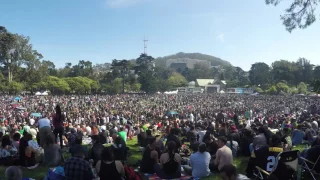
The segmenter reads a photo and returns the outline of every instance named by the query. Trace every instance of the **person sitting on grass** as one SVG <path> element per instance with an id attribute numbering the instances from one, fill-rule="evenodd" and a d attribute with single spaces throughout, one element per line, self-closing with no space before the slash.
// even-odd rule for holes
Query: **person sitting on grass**
<path id="1" fill-rule="evenodd" d="M 6 135 L 2 137 L 0 151 L 0 160 L 2 165 L 14 165 L 16 160 L 17 160 L 17 149 L 13 146 L 12 145 L 9 135 Z"/>
<path id="2" fill-rule="evenodd" d="M 216 153 L 216 155 L 214 161 L 214 165 L 213 163 L 210 169 L 212 170 L 210 171 L 221 171 L 221 170 L 225 165 L 232 164 L 233 160 L 233 156 L 232 152 L 230 148 L 226 146 L 227 140 L 227 138 L 222 136 L 218 138 L 218 144 L 219 148 Z"/>
<path id="3" fill-rule="evenodd" d="M 29 133 L 24 132 L 25 136 L 20 139 L 19 152 L 19 157 L 20 165 L 24 167 L 30 168 L 30 169 L 34 168 L 38 166 L 38 160 L 37 160 L 39 156 L 39 152 L 33 148 L 34 147 L 28 145 L 29 138 L 32 136 L 27 134 Z"/>
<path id="4" fill-rule="evenodd" d="M 177 153 L 175 153 L 176 145 L 174 141 L 171 141 L 167 143 L 167 148 L 168 148 L 167 152 L 162 154 L 160 158 L 160 166 L 157 162 L 155 165 L 155 170 L 158 177 L 162 179 L 168 179 L 177 178 L 181 177 L 181 167 L 180 169 L 181 164 L 181 160 L 182 160 L 181 156 Z"/>
<path id="5" fill-rule="evenodd" d="M 69 154 L 70 152 L 72 156 L 74 156 L 77 149 L 83 149 L 83 152 L 86 159 L 88 158 L 88 150 L 87 146 L 83 146 L 82 143 L 82 138 L 81 136 L 77 136 L 75 141 L 75 145 L 69 148 Z"/>
<path id="6" fill-rule="evenodd" d="M 78 148 L 73 150 L 73 157 L 70 158 L 65 162 L 64 167 L 65 175 L 66 179 L 71 180 L 89 180 L 93 179 L 93 173 L 90 165 L 88 161 L 84 160 L 85 154 L 86 153 L 83 148 Z"/>
<path id="7" fill-rule="evenodd" d="M 295 146 L 302 144 L 303 140 L 304 135 L 305 137 L 305 133 L 302 129 L 302 125 L 297 125 L 297 129 L 294 129 L 292 135 L 292 145 Z"/>
<path id="8" fill-rule="evenodd" d="M 107 179 L 118 180 L 122 180 L 122 177 L 124 177 L 125 173 L 123 165 L 120 161 L 114 160 L 114 157 L 112 151 L 110 147 L 104 147 L 101 154 L 101 160 L 98 161 L 95 167 L 96 169 L 96 171 L 101 180 Z"/>
<path id="9" fill-rule="evenodd" d="M 76 145 L 75 140 L 77 136 L 77 133 L 75 129 L 73 128 L 69 131 L 72 132 L 68 135 L 68 139 L 69 145 L 70 147 L 75 145 L 75 143 Z"/>
<path id="10" fill-rule="evenodd" d="M 222 180 L 250 180 L 249 178 L 244 175 L 240 174 L 237 173 L 237 169 L 234 165 L 230 164 L 225 166 L 221 169 L 221 173 L 220 173 Z"/>
<path id="11" fill-rule="evenodd" d="M 19 142 L 21 137 L 20 133 L 15 133 L 13 136 L 12 141 L 13 139 L 12 143 L 12 147 L 13 145 L 18 151 L 19 147 Z"/>
<path id="12" fill-rule="evenodd" d="M 195 153 L 190 156 L 190 158 L 189 162 L 190 166 L 187 165 L 183 166 L 184 170 L 186 174 L 191 175 L 196 178 L 200 178 L 209 176 L 210 174 L 209 164 L 210 162 L 211 157 L 209 153 L 207 152 L 206 151 L 206 144 L 201 142 L 198 148 L 198 152 Z"/>
<path id="13" fill-rule="evenodd" d="M 157 143 L 156 138 L 154 137 L 150 138 L 149 139 L 149 143 L 147 147 L 145 149 L 143 153 L 142 159 L 140 163 L 140 170 L 142 173 L 146 173 L 151 174 L 155 173 L 155 171 L 154 167 L 155 163 L 158 163 L 158 152 L 156 151 Z"/>
<path id="14" fill-rule="evenodd" d="M 24 177 L 23 176 L 22 172 L 19 167 L 15 166 L 9 166 L 6 170 L 5 172 L 5 176 L 6 180 L 20 180 Z"/>
<path id="15" fill-rule="evenodd" d="M 126 162 L 126 147 L 121 145 L 123 144 L 121 142 L 122 138 L 119 135 L 115 140 L 111 147 L 112 150 L 114 155 L 114 159 L 120 161 L 124 162 L 125 160 Z"/>
<path id="16" fill-rule="evenodd" d="M 89 159 L 93 159 L 94 161 L 93 165 L 97 165 L 96 164 L 101 158 L 101 153 L 104 147 L 102 143 L 101 145 L 100 138 L 100 136 L 96 135 L 94 135 L 90 138 L 92 138 L 93 145 L 90 152 Z"/>
<path id="17" fill-rule="evenodd" d="M 55 142 L 55 137 L 53 133 L 51 133 L 47 135 L 44 146 L 44 162 L 47 166 L 52 167 L 57 166 L 61 163 L 62 157 L 61 147 L 57 144 Z"/>

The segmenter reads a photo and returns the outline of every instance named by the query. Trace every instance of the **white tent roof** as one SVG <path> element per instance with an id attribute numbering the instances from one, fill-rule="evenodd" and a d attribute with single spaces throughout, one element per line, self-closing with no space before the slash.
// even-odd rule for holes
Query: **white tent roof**
<path id="1" fill-rule="evenodd" d="M 46 92 L 44 92 L 40 95 L 47 96 L 49 94 Z"/>

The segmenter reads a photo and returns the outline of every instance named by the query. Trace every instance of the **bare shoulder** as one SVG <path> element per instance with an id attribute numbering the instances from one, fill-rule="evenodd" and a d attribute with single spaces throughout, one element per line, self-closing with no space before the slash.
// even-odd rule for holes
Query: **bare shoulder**
<path id="1" fill-rule="evenodd" d="M 115 161 L 116 166 L 123 167 L 123 165 L 121 161 Z"/>

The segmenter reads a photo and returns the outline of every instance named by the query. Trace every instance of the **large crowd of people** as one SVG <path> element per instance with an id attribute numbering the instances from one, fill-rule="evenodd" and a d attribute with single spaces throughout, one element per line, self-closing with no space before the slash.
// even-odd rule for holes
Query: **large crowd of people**
<path id="1" fill-rule="evenodd" d="M 254 178 L 257 165 L 268 173 L 272 173 L 275 162 L 269 156 L 275 157 L 282 152 L 290 151 L 296 146 L 304 144 L 310 148 L 300 153 L 302 157 L 309 159 L 317 159 L 320 154 L 320 138 L 318 124 L 320 120 L 320 98 L 305 96 L 278 96 L 223 94 L 200 94 L 166 95 L 161 94 L 147 95 L 124 94 L 123 95 L 53 96 L 1 96 L 0 109 L 0 164 L 7 166 L 6 175 L 8 179 L 21 180 L 23 175 L 18 167 L 33 169 L 42 164 L 50 167 L 53 174 L 69 180 L 108 179 L 120 180 L 135 175 L 127 165 L 128 156 L 132 154 L 126 144 L 137 135 L 137 142 L 140 146 L 142 158 L 137 164 L 129 166 L 139 167 L 139 178 L 156 176 L 162 179 L 168 179 L 179 178 L 183 175 L 199 178 L 220 174 L 222 179 L 229 180 Z M 245 174 L 237 174 L 237 168 L 232 163 L 235 158 L 240 156 L 248 157 L 249 161 Z M 268 178 L 279 179 L 287 179 L 280 173 L 275 172 Z M 63 157 L 63 152 L 72 154 L 67 160 Z M 49 179 L 52 174 L 48 173 L 45 178 Z M 320 172 L 320 167 L 315 171 Z"/>

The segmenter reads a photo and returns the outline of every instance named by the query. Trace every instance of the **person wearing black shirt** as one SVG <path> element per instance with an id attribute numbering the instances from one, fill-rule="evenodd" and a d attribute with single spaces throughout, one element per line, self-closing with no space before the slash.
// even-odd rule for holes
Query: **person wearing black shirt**
<path id="1" fill-rule="evenodd" d="M 256 150 L 254 150 L 248 163 L 246 171 L 248 177 L 251 178 L 255 169 L 255 165 L 261 168 L 270 173 L 273 169 L 273 168 L 276 164 L 276 157 L 277 157 L 279 153 L 283 152 L 283 149 L 281 145 L 281 137 L 275 134 L 271 137 L 271 141 L 269 145 L 270 146 L 263 146 Z"/>
<path id="2" fill-rule="evenodd" d="M 190 130 L 191 131 L 187 132 L 187 138 L 190 143 L 191 144 L 195 143 L 197 140 L 197 133 L 194 126 L 191 126 Z"/>
<path id="3" fill-rule="evenodd" d="M 143 129 L 141 129 L 141 130 L 137 137 L 138 141 L 138 143 L 141 147 L 145 147 L 146 146 L 145 143 L 147 136 L 146 131 L 145 133 Z"/>
<path id="4" fill-rule="evenodd" d="M 147 145 L 143 153 L 142 159 L 140 163 L 140 172 L 144 173 L 148 173 L 151 174 L 155 173 L 155 171 L 154 167 L 155 163 L 158 163 L 159 156 L 157 151 L 155 149 L 157 145 L 156 138 L 155 137 L 151 138 L 149 140 L 148 147 Z"/>
<path id="5" fill-rule="evenodd" d="M 171 129 L 170 133 L 167 138 L 167 142 L 174 141 L 176 144 L 176 152 L 178 152 L 178 150 L 182 145 L 181 141 L 178 136 L 179 132 L 176 128 L 172 129 Z M 166 145 L 167 147 L 167 144 Z"/>
<path id="6" fill-rule="evenodd" d="M 209 138 L 203 141 L 206 143 L 207 148 L 207 152 L 209 152 L 211 156 L 214 156 L 219 148 L 217 143 L 214 138 Z"/>
<path id="7" fill-rule="evenodd" d="M 306 159 L 311 160 L 309 161 L 315 162 L 318 158 L 320 155 L 320 145 L 316 145 L 314 146 L 307 151 Z M 314 170 L 318 173 L 320 173 L 320 166 L 318 162 Z M 313 167 L 313 165 L 311 164 L 309 164 L 309 167 Z"/>
<path id="8" fill-rule="evenodd" d="M 233 141 L 234 141 L 240 142 L 240 135 L 237 129 L 236 130 L 236 126 L 231 126 L 231 131 L 232 131 L 230 135 L 228 136 L 232 137 Z"/>

